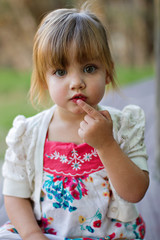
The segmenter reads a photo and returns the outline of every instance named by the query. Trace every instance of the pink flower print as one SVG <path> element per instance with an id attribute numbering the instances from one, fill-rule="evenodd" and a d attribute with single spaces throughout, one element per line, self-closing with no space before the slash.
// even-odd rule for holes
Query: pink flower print
<path id="1" fill-rule="evenodd" d="M 109 240 L 110 240 L 114 239 L 115 235 L 115 233 L 113 233 L 104 239 Z"/>
<path id="2" fill-rule="evenodd" d="M 143 239 L 144 239 L 145 233 L 145 225 L 143 223 L 139 228 L 140 237 Z"/>
<path id="3" fill-rule="evenodd" d="M 58 175 L 53 178 L 53 182 L 64 180 L 62 179 L 65 177 L 61 176 Z"/>
<path id="4" fill-rule="evenodd" d="M 51 228 L 47 230 L 47 233 L 55 235 L 57 234 L 53 228 Z"/>
<path id="5" fill-rule="evenodd" d="M 84 188 L 80 189 L 82 190 L 82 196 L 84 196 L 88 194 L 88 192 L 87 194 L 88 190 Z"/>
<path id="6" fill-rule="evenodd" d="M 141 216 L 139 216 L 136 220 L 136 222 L 137 226 L 141 224 L 142 224 L 143 220 Z"/>
<path id="7" fill-rule="evenodd" d="M 93 227 L 98 228 L 102 227 L 101 226 L 101 222 L 102 224 L 101 220 L 98 220 L 93 222 Z"/>
<path id="8" fill-rule="evenodd" d="M 47 218 L 43 218 L 42 216 L 41 222 L 41 226 L 42 228 L 46 228 L 48 225 L 48 219 Z"/>
<path id="9" fill-rule="evenodd" d="M 78 184 L 76 183 L 74 183 L 72 182 L 69 188 L 70 191 L 76 190 L 74 189 L 76 188 Z"/>
<path id="10" fill-rule="evenodd" d="M 79 182 L 81 187 L 82 195 L 83 196 L 87 195 L 88 193 L 87 194 L 88 190 L 86 188 L 85 184 L 81 181 Z"/>
<path id="11" fill-rule="evenodd" d="M 123 225 L 122 224 L 118 222 L 114 225 L 119 228 Z"/>
<path id="12" fill-rule="evenodd" d="M 104 192 L 103 195 L 105 197 L 109 196 L 108 195 L 108 192 Z"/>
<path id="13" fill-rule="evenodd" d="M 81 177 L 82 180 L 86 180 L 86 178 L 90 175 L 87 174 L 82 176 Z"/>
<path id="14" fill-rule="evenodd" d="M 80 194 L 77 190 L 73 190 L 71 193 L 71 195 L 72 195 L 74 199 L 79 200 L 80 198 Z"/>
<path id="15" fill-rule="evenodd" d="M 48 219 L 43 217 L 42 218 L 39 225 L 43 233 L 49 233 L 55 235 L 57 234 L 53 228 L 49 228 L 48 226 L 52 223 L 49 221 L 54 221 L 52 220 L 54 219 L 49 217 Z"/>
<path id="16" fill-rule="evenodd" d="M 73 182 L 72 178 L 70 177 L 64 177 L 63 182 L 63 187 L 66 188 L 71 186 Z"/>

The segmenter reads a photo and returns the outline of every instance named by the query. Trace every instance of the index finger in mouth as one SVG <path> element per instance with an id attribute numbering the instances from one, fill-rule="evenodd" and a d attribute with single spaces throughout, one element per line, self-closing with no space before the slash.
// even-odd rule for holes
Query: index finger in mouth
<path id="1" fill-rule="evenodd" d="M 77 101 L 77 105 L 81 107 L 87 114 L 93 118 L 95 118 L 95 119 L 99 117 L 100 115 L 100 113 L 91 106 L 85 102 L 79 99 Z"/>

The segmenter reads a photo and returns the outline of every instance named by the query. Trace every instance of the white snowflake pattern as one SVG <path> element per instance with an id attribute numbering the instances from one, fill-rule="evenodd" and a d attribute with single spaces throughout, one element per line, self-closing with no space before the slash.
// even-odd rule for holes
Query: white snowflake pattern
<path id="1" fill-rule="evenodd" d="M 51 160 L 55 159 L 53 160 L 57 160 L 59 159 L 63 164 L 65 163 L 71 165 L 72 169 L 78 171 L 76 170 L 81 169 L 82 164 L 87 161 L 90 162 L 88 161 L 92 160 L 92 156 L 97 157 L 97 153 L 95 149 L 90 152 L 91 153 L 85 153 L 82 158 L 74 148 L 71 152 L 71 157 L 67 158 L 67 156 L 63 154 L 64 155 L 60 155 L 60 153 L 56 151 L 52 154 L 48 155 L 46 153 L 46 157 L 51 159 Z"/>
<path id="2" fill-rule="evenodd" d="M 74 169 L 72 170 L 76 170 L 76 172 L 79 168 L 80 170 L 81 164 L 76 162 L 74 163 L 72 163 L 71 167 Z"/>
<path id="3" fill-rule="evenodd" d="M 67 163 L 68 161 L 67 157 L 65 155 L 61 155 L 63 156 L 60 156 L 60 161 L 63 163 Z"/>
<path id="4" fill-rule="evenodd" d="M 60 154 L 56 151 L 55 150 L 54 154 L 50 154 L 52 155 L 55 160 L 56 158 L 56 160 L 60 158 Z"/>
<path id="5" fill-rule="evenodd" d="M 84 153 L 84 160 L 86 161 L 90 161 L 92 159 L 92 155 L 90 153 L 86 153 L 85 155 Z"/>

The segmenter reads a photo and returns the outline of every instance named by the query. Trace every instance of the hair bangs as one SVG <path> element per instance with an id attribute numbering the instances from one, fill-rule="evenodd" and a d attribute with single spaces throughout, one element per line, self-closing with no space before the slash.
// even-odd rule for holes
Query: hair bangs
<path id="1" fill-rule="evenodd" d="M 75 57 L 78 62 L 82 64 L 83 63 L 91 61 L 96 59 L 101 61 L 102 62 L 103 62 L 103 58 L 102 55 L 104 54 L 103 51 L 100 50 L 100 47 L 94 35 L 92 38 L 90 34 L 90 37 L 86 36 L 89 34 L 87 33 L 83 35 L 83 38 L 80 37 L 74 38 L 75 50 Z"/>
<path id="2" fill-rule="evenodd" d="M 66 66 L 67 66 L 68 62 L 67 58 L 67 52 L 64 45 L 64 42 L 63 45 L 60 43 L 60 41 L 55 42 L 53 38 L 49 39 L 47 44 L 46 45 L 42 50 L 42 54 L 41 58 L 43 67 L 42 67 L 45 71 L 46 72 L 51 68 L 62 68 Z"/>
<path id="3" fill-rule="evenodd" d="M 92 19 L 88 18 L 87 14 L 75 13 L 69 16 L 64 20 L 61 23 L 63 27 L 59 27 L 59 31 L 55 31 L 53 35 L 53 30 L 48 40 L 47 47 L 47 52 L 45 48 L 44 55 L 44 62 L 46 62 L 49 67 L 61 68 L 67 66 L 69 62 L 70 52 L 71 48 L 74 48 L 74 52 L 76 60 L 81 63 L 95 59 L 102 61 L 100 62 L 105 62 L 104 56 L 105 54 L 102 44 L 103 39 L 98 39 L 100 29 L 97 30 L 97 22 Z"/>

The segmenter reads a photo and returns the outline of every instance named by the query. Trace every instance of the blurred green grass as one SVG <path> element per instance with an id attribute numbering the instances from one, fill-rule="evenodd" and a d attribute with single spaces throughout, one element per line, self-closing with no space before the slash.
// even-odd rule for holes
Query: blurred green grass
<path id="1" fill-rule="evenodd" d="M 27 72 L 18 72 L 14 70 L 8 69 L 1 69 L 0 72 L 0 124 L 0 128 L 2 128 L 9 129 L 12 123 L 14 117 L 19 114 L 23 114 L 28 117 L 37 112 L 34 110 L 29 101 L 28 96 L 28 92 L 30 84 L 30 78 L 31 74 Z"/>
<path id="2" fill-rule="evenodd" d="M 141 81 L 145 81 L 147 78 L 155 76 L 154 75 L 154 66 L 152 65 L 146 65 L 142 67 L 136 67 L 138 66 L 133 67 L 119 66 L 116 67 L 116 73 L 118 82 L 120 86 L 124 86 L 134 84 L 137 82 Z"/>
<path id="3" fill-rule="evenodd" d="M 4 154 L 6 147 L 5 141 L 5 137 L 9 129 L 11 128 L 14 117 L 18 115 L 18 114 L 23 115 L 27 117 L 31 116 L 37 113 L 37 110 L 34 109 L 29 101 L 28 96 L 28 89 L 29 91 L 31 72 L 19 72 L 12 69 L 0 69 L 0 159 L 3 159 Z M 135 68 L 120 66 L 116 68 L 116 73 L 118 82 L 120 86 L 122 86 L 135 83 L 135 82 L 154 76 L 154 71 L 153 66 L 145 66 L 140 68 L 136 67 Z"/>
<path id="4" fill-rule="evenodd" d="M 5 138 L 9 129 L 11 128 L 13 120 L 17 114 L 24 115 L 28 117 L 36 113 L 37 111 L 33 108 L 29 102 L 28 97 L 28 91 L 30 83 L 30 78 L 31 74 L 28 72 L 20 72 L 10 69 L 0 69 L 0 159 L 3 159 L 5 150 L 6 149 Z"/>

